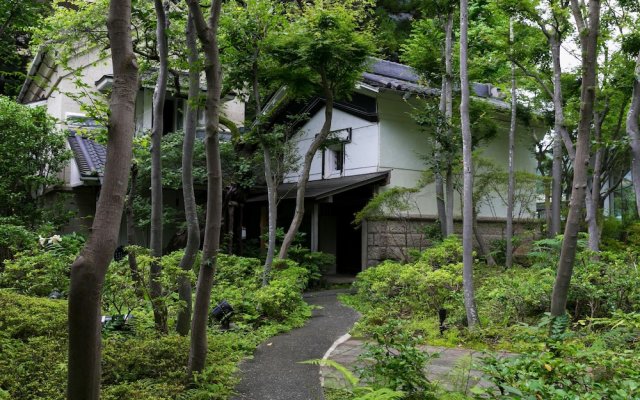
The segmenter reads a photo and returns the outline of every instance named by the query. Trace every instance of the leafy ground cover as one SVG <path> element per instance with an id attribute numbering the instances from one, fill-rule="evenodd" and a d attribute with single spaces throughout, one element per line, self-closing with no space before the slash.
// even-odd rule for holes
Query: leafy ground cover
<path id="1" fill-rule="evenodd" d="M 238 363 L 250 354 L 260 342 L 273 335 L 302 325 L 310 315 L 310 307 L 302 300 L 301 293 L 308 282 L 308 270 L 291 261 L 284 262 L 274 270 L 270 287 L 261 288 L 262 262 L 256 259 L 221 255 L 216 283 L 212 292 L 212 304 L 226 299 L 236 309 L 231 330 L 222 332 L 214 322 L 209 331 L 209 366 L 195 379 L 196 385 L 191 385 L 185 373 L 189 351 L 189 338 L 173 333 L 159 336 L 154 329 L 153 317 L 145 289 L 141 290 L 132 279 L 126 259 L 111 264 L 104 288 L 103 313 L 110 316 L 129 315 L 134 316 L 124 327 L 113 323 L 103 328 L 102 399 L 228 399 L 238 379 L 236 375 Z M 28 246 L 17 249 L 14 258 L 5 261 L 0 277 L 0 390 L 0 399 L 64 399 L 66 383 L 67 323 L 67 303 L 64 297 L 68 288 L 68 267 L 84 239 L 75 235 L 31 240 Z M 177 267 L 182 253 L 178 252 L 162 257 L 166 293 L 165 300 L 172 325 L 181 306 L 174 291 L 178 275 L 185 274 Z M 131 248 L 137 254 L 138 266 L 143 280 L 147 279 L 151 259 L 144 249 Z M 52 300 L 46 296 L 55 291 L 64 298 Z M 195 272 L 187 274 L 194 280 Z"/>
<path id="2" fill-rule="evenodd" d="M 568 308 L 570 315 L 553 323 L 547 314 L 562 238 L 544 239 L 534 243 L 521 265 L 507 270 L 478 263 L 475 268 L 476 299 L 483 327 L 472 330 L 466 329 L 462 297 L 461 266 L 461 245 L 457 237 L 449 237 L 406 264 L 388 261 L 360 273 L 355 283 L 356 294 L 340 298 L 364 315 L 353 330 L 356 335 L 370 338 L 374 344 L 365 354 L 365 360 L 385 367 L 375 377 L 369 370 L 359 371 L 371 386 L 403 390 L 405 399 L 419 398 L 612 399 L 639 398 L 640 392 L 640 274 L 638 268 L 638 248 L 634 234 L 638 227 L 631 226 L 624 240 L 609 241 L 606 251 L 594 255 L 586 250 L 586 237 L 580 240 Z M 424 361 L 412 356 L 416 344 L 471 348 L 487 351 L 485 362 L 475 365 L 493 385 L 490 389 L 442 393 L 442 389 L 421 385 L 425 390 L 418 398 L 407 383 L 398 383 L 407 376 L 404 372 Z M 514 358 L 495 357 L 495 350 L 508 350 L 521 354 Z M 355 398 L 350 393 L 332 391 L 329 398 Z M 397 326 L 395 336 L 388 333 L 391 326 Z M 387 337 L 381 340 L 383 331 Z"/>

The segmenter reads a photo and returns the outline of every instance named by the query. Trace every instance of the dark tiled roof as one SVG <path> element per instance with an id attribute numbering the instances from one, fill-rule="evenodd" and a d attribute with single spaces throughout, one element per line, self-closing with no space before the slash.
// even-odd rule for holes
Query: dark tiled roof
<path id="1" fill-rule="evenodd" d="M 389 171 L 356 175 L 337 178 L 317 180 L 309 181 L 305 192 L 305 198 L 318 200 L 350 190 L 370 184 L 381 182 L 387 182 Z M 278 197 L 282 199 L 295 199 L 296 195 L 297 183 L 285 183 L 278 186 Z M 266 194 L 250 198 L 247 202 L 258 202 L 267 201 Z"/>
<path id="2" fill-rule="evenodd" d="M 377 87 L 419 94 L 432 95 L 440 95 L 440 88 L 430 88 L 421 84 L 419 75 L 414 69 L 406 65 L 401 64 L 376 58 L 371 58 L 371 63 L 367 71 L 362 74 L 362 81 L 372 86 Z M 490 99 L 497 103 L 503 103 L 499 99 L 493 96 L 492 91 L 492 86 L 488 84 L 476 83 L 472 83 L 472 89 L 473 93 L 476 97 Z"/>
<path id="3" fill-rule="evenodd" d="M 106 148 L 100 144 L 88 138 L 84 137 L 72 130 L 69 131 L 68 141 L 72 150 L 82 178 L 102 178 L 104 170 L 104 166 L 106 161 Z"/>

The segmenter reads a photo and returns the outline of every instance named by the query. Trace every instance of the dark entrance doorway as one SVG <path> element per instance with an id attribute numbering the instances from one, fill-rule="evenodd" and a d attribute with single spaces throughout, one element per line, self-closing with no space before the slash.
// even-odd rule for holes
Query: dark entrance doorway
<path id="1" fill-rule="evenodd" d="M 359 226 L 353 224 L 355 214 L 364 207 L 373 194 L 373 186 L 365 186 L 347 191 L 333 196 L 329 202 L 319 204 L 318 226 L 319 230 L 319 250 L 336 255 L 336 268 L 335 273 L 341 275 L 354 275 L 362 270 L 362 232 Z"/>
<path id="2" fill-rule="evenodd" d="M 354 275 L 362 270 L 362 237 L 361 230 L 352 223 L 355 213 L 361 209 L 354 206 L 337 207 L 336 242 L 336 273 L 341 274 Z"/>

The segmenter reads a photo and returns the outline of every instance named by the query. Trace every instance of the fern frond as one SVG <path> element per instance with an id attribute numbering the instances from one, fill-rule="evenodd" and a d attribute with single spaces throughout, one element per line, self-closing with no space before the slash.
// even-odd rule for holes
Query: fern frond
<path id="1" fill-rule="evenodd" d="M 300 362 L 302 364 L 306 364 L 323 366 L 327 366 L 331 367 L 335 369 L 347 380 L 349 384 L 353 387 L 357 386 L 360 380 L 349 370 L 341 364 L 335 361 L 326 359 L 313 359 Z"/>

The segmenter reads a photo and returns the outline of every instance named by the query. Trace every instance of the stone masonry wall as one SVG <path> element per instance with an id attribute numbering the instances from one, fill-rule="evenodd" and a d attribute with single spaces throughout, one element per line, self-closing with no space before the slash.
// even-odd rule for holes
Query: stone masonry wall
<path id="1" fill-rule="evenodd" d="M 384 260 L 390 259 L 404 261 L 408 260 L 411 250 L 423 250 L 432 244 L 426 232 L 431 229 L 438 229 L 434 218 L 426 218 L 391 219 L 380 221 L 367 221 L 367 242 L 366 246 L 367 252 L 367 267 L 373 266 Z M 480 218 L 478 222 L 478 227 L 488 243 L 496 239 L 503 238 L 506 222 L 502 220 Z M 516 234 L 539 227 L 539 221 L 514 221 L 514 230 Z M 462 223 L 459 219 L 454 222 L 455 234 L 462 234 Z"/>

